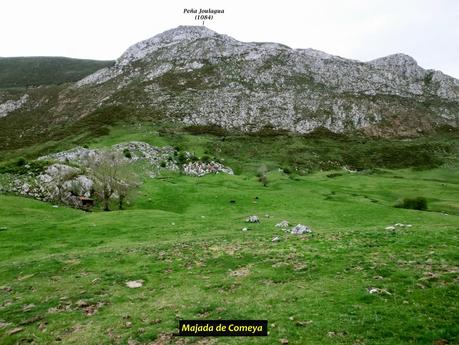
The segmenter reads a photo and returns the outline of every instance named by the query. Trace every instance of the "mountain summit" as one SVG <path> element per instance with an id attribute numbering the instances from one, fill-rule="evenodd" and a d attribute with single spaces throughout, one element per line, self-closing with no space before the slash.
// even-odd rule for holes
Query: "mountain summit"
<path id="1" fill-rule="evenodd" d="M 56 89 L 29 89 L 25 92 L 0 91 L 0 123 L 11 135 L 49 134 L 50 128 L 67 126 L 109 109 L 112 118 L 120 119 L 126 114 L 142 119 L 171 122 L 186 125 L 216 125 L 227 129 L 246 132 L 258 131 L 266 127 L 300 133 L 307 133 L 323 126 L 333 132 L 361 131 L 374 136 L 412 136 L 431 131 L 440 126 L 459 126 L 459 81 L 438 71 L 422 69 L 411 56 L 396 54 L 365 62 L 347 59 L 312 49 L 292 49 L 282 44 L 272 43 L 240 42 L 228 36 L 219 34 L 203 26 L 180 26 L 133 45 L 125 51 L 113 66 L 104 68 L 72 85 Z M 4 125 L 18 115 L 23 119 L 21 126 Z M 39 113 L 46 126 L 27 120 Z"/>
<path id="2" fill-rule="evenodd" d="M 141 59 L 154 52 L 154 51 L 163 47 L 198 39 L 209 38 L 217 36 L 217 33 L 203 26 L 180 26 L 176 28 L 166 31 L 151 38 L 137 43 L 127 49 L 125 53 L 118 60 L 118 64 L 125 65 L 137 60 Z"/>

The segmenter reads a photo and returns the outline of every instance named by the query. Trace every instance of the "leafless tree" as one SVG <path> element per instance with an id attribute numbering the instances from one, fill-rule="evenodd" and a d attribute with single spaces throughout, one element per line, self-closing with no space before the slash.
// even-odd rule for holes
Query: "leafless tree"
<path id="1" fill-rule="evenodd" d="M 110 200 L 117 195 L 119 208 L 122 209 L 126 198 L 131 190 L 132 191 L 138 184 L 137 177 L 128 165 L 128 162 L 122 154 L 108 151 L 92 158 L 90 165 L 91 174 L 93 175 L 94 189 L 95 194 L 102 203 L 105 211 L 110 211 Z"/>
<path id="2" fill-rule="evenodd" d="M 267 172 L 268 174 L 268 169 L 266 165 L 264 164 L 257 169 L 257 176 L 260 183 L 262 183 L 264 187 L 267 187 L 268 183 Z"/>
<path id="3" fill-rule="evenodd" d="M 124 207 L 124 203 L 129 196 L 132 195 L 136 187 L 140 186 L 138 175 L 133 172 L 132 167 L 128 166 L 125 164 L 119 167 L 118 176 L 115 180 L 114 186 L 115 194 L 117 195 L 118 203 L 118 207 L 121 211 Z"/>

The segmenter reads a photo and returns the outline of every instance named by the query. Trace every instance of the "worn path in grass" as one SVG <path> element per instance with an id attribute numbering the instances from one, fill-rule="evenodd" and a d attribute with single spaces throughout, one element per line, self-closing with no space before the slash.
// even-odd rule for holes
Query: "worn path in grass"
<path id="1" fill-rule="evenodd" d="M 439 169 L 420 172 L 401 170 L 372 175 L 344 174 L 331 178 L 322 173 L 293 178 L 280 174 L 270 174 L 268 188 L 263 187 L 251 176 L 209 176 L 202 178 L 175 176 L 146 182 L 134 203 L 125 211 L 88 213 L 12 196 L 0 196 L 0 270 L 0 343 L 73 344 L 192 344 L 279 344 L 281 339 L 288 339 L 289 344 L 428 344 L 445 339 L 451 344 L 459 340 L 458 279 L 459 175 L 454 170 Z M 270 335 L 262 338 L 172 338 L 180 319 L 268 319 Z M 393 208 L 397 199 L 409 196 L 425 196 L 432 213 Z M 315 233 L 305 236 L 288 235 L 273 225 L 285 219 L 311 226 Z M 243 221 L 250 214 L 258 214 L 262 223 L 248 225 Z M 142 288 L 130 289 L 125 284 L 128 280 L 144 280 Z M 397 227 L 395 231 L 384 229 L 395 223 L 411 224 L 413 227 Z M 282 237 L 280 242 L 270 242 L 274 236 Z"/>

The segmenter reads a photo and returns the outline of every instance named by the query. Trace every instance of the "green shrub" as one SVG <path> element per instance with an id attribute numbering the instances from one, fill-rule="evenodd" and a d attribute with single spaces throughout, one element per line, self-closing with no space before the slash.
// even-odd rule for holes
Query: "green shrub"
<path id="1" fill-rule="evenodd" d="M 289 134 L 289 131 L 284 129 L 278 129 L 274 128 L 274 126 L 270 124 L 267 124 L 251 135 L 253 135 L 257 137 L 275 137 L 284 135 L 285 136 Z"/>
<path id="2" fill-rule="evenodd" d="M 180 152 L 177 157 L 177 160 L 179 164 L 185 164 L 187 160 L 187 158 L 185 152 Z"/>
<path id="3" fill-rule="evenodd" d="M 205 155 L 201 157 L 201 161 L 207 163 L 211 161 L 211 158 L 207 155 Z"/>
<path id="4" fill-rule="evenodd" d="M 129 149 L 125 148 L 123 151 L 124 156 L 129 159 L 133 158 L 132 157 L 132 155 Z"/>
<path id="5" fill-rule="evenodd" d="M 0 174 L 5 173 L 21 175 L 32 173 L 31 174 L 37 175 L 41 173 L 51 164 L 47 161 L 42 160 L 38 161 L 33 161 L 28 163 L 25 159 L 21 159 L 20 158 L 21 162 L 18 161 L 0 166 Z"/>
<path id="6" fill-rule="evenodd" d="M 220 136 L 221 137 L 226 135 L 227 131 L 223 128 L 220 126 L 213 124 L 209 124 L 211 125 L 194 125 L 186 127 L 185 130 L 189 133 L 194 135 L 209 134 L 216 136 Z"/>
<path id="7" fill-rule="evenodd" d="M 329 178 L 333 178 L 338 177 L 344 175 L 341 173 L 333 173 L 325 175 Z"/>
<path id="8" fill-rule="evenodd" d="M 425 211 L 423 210 L 427 210 L 427 202 L 426 198 L 422 197 L 417 197 L 415 198 L 405 198 L 400 202 L 395 205 L 395 207 L 400 208 L 411 209 Z"/>
<path id="9" fill-rule="evenodd" d="M 105 136 L 110 134 L 110 129 L 104 126 L 97 128 L 92 131 L 92 133 L 96 136 Z"/>
<path id="10" fill-rule="evenodd" d="M 16 163 L 16 164 L 18 167 L 25 166 L 27 164 L 27 160 L 26 159 L 21 157 L 21 158 L 18 159 Z"/>
<path id="11" fill-rule="evenodd" d="M 433 72 L 432 71 L 428 71 L 425 75 L 423 80 L 426 86 L 429 86 L 431 84 L 433 76 Z"/>
<path id="12" fill-rule="evenodd" d="M 268 179 L 266 175 L 262 175 L 264 176 L 261 176 L 258 178 L 260 183 L 265 187 L 269 186 L 268 185 Z"/>

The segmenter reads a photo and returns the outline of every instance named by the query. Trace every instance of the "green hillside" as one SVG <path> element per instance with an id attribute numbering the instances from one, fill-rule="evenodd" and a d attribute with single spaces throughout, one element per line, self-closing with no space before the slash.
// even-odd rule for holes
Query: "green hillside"
<path id="1" fill-rule="evenodd" d="M 220 175 L 197 178 L 171 175 L 145 181 L 135 201 L 124 211 L 89 213 L 14 196 L 0 195 L 0 344 L 79 344 L 287 344 L 346 344 L 391 345 L 414 344 L 457 344 L 459 334 L 457 273 L 458 253 L 458 216 L 441 210 L 458 208 L 458 175 L 456 169 L 443 168 L 421 172 L 407 170 L 391 171 L 376 175 L 343 173 L 332 179 L 324 173 L 292 178 L 278 172 L 269 173 L 270 185 L 264 188 L 253 175 Z M 221 319 L 269 319 L 269 336 L 249 338 L 174 338 L 179 319 Z M 431 212 L 393 208 L 393 202 L 407 195 L 427 196 Z M 304 222 L 314 229 L 311 235 L 296 236 L 285 233 L 274 225 L 285 219 L 295 224 Z M 260 217 L 260 224 L 245 224 L 245 217 L 254 214 Z M 143 280 L 143 286 L 136 289 L 127 288 L 126 281 Z M 410 224 L 393 230 L 385 228 L 396 223 Z M 276 237 L 282 238 L 279 242 L 271 242 Z"/>
<path id="2" fill-rule="evenodd" d="M 100 69 L 113 64 L 113 61 L 103 61 L 57 57 L 9 57 L 7 58 L 0 58 L 0 88 L 24 87 L 31 86 L 59 84 L 70 82 L 74 82 Z"/>
<path id="3" fill-rule="evenodd" d="M 217 122 L 184 121 L 188 112 L 212 114 L 218 120 L 217 108 L 237 117 L 236 108 L 216 101 L 231 92 L 256 103 L 257 71 L 252 81 L 231 79 L 241 76 L 239 61 L 220 60 L 220 73 L 212 63 L 187 72 L 175 61 L 175 68 L 154 79 L 144 79 L 164 61 L 154 55 L 114 72 L 113 78 L 76 88 L 70 83 L 114 62 L 49 57 L 0 58 L 0 345 L 27 344 L 213 345 L 240 344 L 360 345 L 459 344 L 459 130 L 435 118 L 437 109 L 447 109 L 449 114 L 457 114 L 459 103 L 435 96 L 440 86 L 426 85 L 426 99 L 382 94 L 357 96 L 347 93 L 326 100 L 345 102 L 351 115 L 353 103 L 381 114 L 380 129 L 351 127 L 335 133 L 321 125 L 306 134 L 295 133 L 263 121 L 275 103 L 266 102 L 260 118 L 245 118 L 247 127 L 237 128 Z M 178 321 L 185 319 L 266 319 L 269 323 L 267 337 L 177 337 Z M 305 100 L 336 95 L 335 90 L 302 77 L 286 83 Z M 332 118 L 332 111 L 325 112 L 304 113 L 304 119 Z M 194 100 L 210 93 L 219 95 L 201 107 Z M 271 59 L 262 69 L 281 71 Z M 297 224 L 310 230 L 300 234 L 294 230 Z M 198 174 L 206 164 L 214 169 Z M 274 97 L 283 98 L 280 87 Z M 288 109 L 278 113 L 288 118 Z M 178 60 L 176 50 L 169 57 Z"/>
<path id="4" fill-rule="evenodd" d="M 218 174 L 198 178 L 167 171 L 157 178 L 142 175 L 142 182 L 123 211 L 102 212 L 99 206 L 87 212 L 4 193 L 0 195 L 0 344 L 32 343 L 40 344 L 288 344 L 366 344 L 370 345 L 453 344 L 459 340 L 458 317 L 458 233 L 459 215 L 458 136 L 453 131 L 409 140 L 372 139 L 357 135 L 351 137 L 318 131 L 304 137 L 266 130 L 253 135 L 226 132 L 217 127 L 198 127 L 178 128 L 141 121 L 108 121 L 107 117 L 90 116 L 77 127 L 52 141 L 1 152 L 0 177 L 13 173 L 33 174 L 33 159 L 42 154 L 82 145 L 92 148 L 107 148 L 116 143 L 142 141 L 158 146 L 168 145 L 191 152 L 198 157 L 216 157 L 235 170 L 235 175 Z M 250 338 L 175 338 L 179 319 L 268 319 L 269 336 Z M 306 235 L 291 235 L 274 226 L 283 220 L 309 225 L 314 233 Z M 406 198 L 424 198 L 428 206 L 426 211 L 393 207 Z M 267 187 L 260 183 L 256 175 L 260 166 L 267 166 Z M 249 224 L 244 221 L 249 215 L 258 215 L 261 223 Z M 125 283 L 140 280 L 143 286 L 131 289 Z"/>

